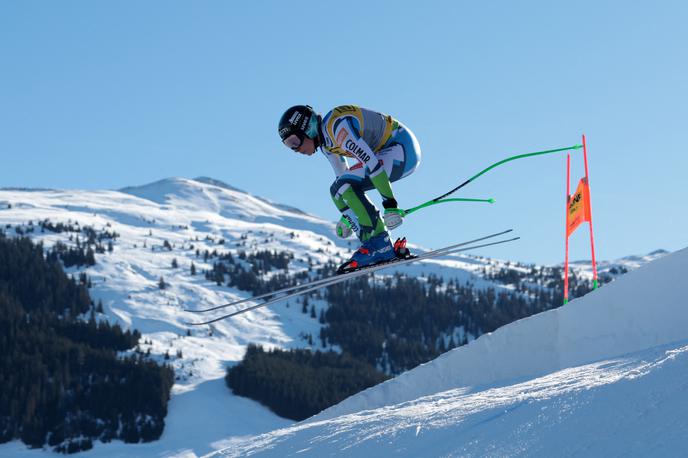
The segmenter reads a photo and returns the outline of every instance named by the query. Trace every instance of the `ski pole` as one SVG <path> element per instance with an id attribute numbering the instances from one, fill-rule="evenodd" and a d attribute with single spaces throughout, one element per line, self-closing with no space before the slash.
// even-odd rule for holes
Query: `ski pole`
<path id="1" fill-rule="evenodd" d="M 482 202 L 491 204 L 495 203 L 495 199 L 492 198 L 486 199 L 456 198 L 451 198 L 449 199 L 433 200 L 409 209 L 403 211 L 403 216 L 409 214 L 426 207 L 438 204 L 452 202 Z"/>
<path id="2" fill-rule="evenodd" d="M 405 216 L 423 208 L 440 203 L 455 201 L 454 199 L 443 199 L 452 194 L 465 186 L 484 174 L 502 164 L 515 160 L 523 158 L 554 153 L 571 150 L 580 149 L 584 146 L 577 144 L 569 147 L 547 150 L 517 155 L 509 157 L 491 165 L 465 181 L 458 186 L 446 193 L 429 201 L 415 207 L 403 211 Z M 492 200 L 491 204 L 495 201 L 491 199 L 485 200 L 487 201 Z M 475 199 L 478 201 L 485 201 L 483 200 Z"/>

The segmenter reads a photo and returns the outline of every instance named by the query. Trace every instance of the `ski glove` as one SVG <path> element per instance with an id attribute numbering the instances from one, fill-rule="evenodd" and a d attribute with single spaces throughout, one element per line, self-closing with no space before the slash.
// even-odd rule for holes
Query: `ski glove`
<path id="1" fill-rule="evenodd" d="M 403 210 L 397 209 L 386 209 L 383 216 L 384 222 L 387 229 L 392 230 L 400 226 L 403 222 L 402 216 L 403 214 Z"/>
<path id="2" fill-rule="evenodd" d="M 348 219 L 346 215 L 343 215 L 340 219 L 336 226 L 335 231 L 336 235 L 341 238 L 345 239 L 351 236 L 352 232 L 351 224 Z"/>

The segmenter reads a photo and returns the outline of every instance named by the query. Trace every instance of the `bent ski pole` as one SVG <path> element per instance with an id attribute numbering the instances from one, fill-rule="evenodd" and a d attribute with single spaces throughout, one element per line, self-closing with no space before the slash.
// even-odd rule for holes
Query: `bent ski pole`
<path id="1" fill-rule="evenodd" d="M 452 194 L 465 186 L 484 174 L 502 164 L 515 160 L 523 158 L 536 156 L 578 149 L 580 149 L 584 146 L 577 144 L 569 147 L 547 150 L 512 156 L 491 165 L 465 181 L 458 186 L 448 192 L 425 203 L 404 211 L 405 215 L 429 206 L 450 201 L 449 199 L 443 200 L 446 197 Z"/>
<path id="2" fill-rule="evenodd" d="M 478 202 L 494 204 L 496 200 L 492 198 L 486 199 L 457 198 L 451 198 L 449 199 L 433 200 L 409 209 L 403 211 L 403 216 L 407 215 L 414 212 L 426 207 L 443 203 L 454 202 Z"/>

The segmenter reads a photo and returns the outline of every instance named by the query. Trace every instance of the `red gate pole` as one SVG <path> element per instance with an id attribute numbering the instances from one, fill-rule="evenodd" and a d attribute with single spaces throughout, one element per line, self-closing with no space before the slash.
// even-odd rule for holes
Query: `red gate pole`
<path id="1" fill-rule="evenodd" d="M 570 153 L 567 153 L 567 168 L 566 191 L 566 201 L 565 224 L 565 262 L 564 285 L 564 304 L 568 303 L 568 297 L 569 269 L 569 245 L 568 222 L 568 216 L 570 200 Z"/>
<path id="2" fill-rule="evenodd" d="M 590 185 L 588 169 L 587 152 L 586 139 L 584 133 L 582 136 L 585 170 L 585 173 L 588 190 L 588 204 L 590 208 L 589 222 L 590 238 L 592 257 L 593 277 L 593 289 L 596 289 L 598 286 L 598 280 L 596 264 L 596 260 L 594 244 L 593 227 L 592 217 Z"/>

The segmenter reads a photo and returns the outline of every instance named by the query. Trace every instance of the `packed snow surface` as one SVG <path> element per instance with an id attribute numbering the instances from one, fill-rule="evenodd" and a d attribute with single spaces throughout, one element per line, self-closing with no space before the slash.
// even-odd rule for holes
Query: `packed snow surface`
<path id="1" fill-rule="evenodd" d="M 517 321 L 389 381 L 369 389 L 304 422 L 261 435 L 230 440 L 226 448 L 212 456 L 410 456 L 685 456 L 688 427 L 688 311 L 682 282 L 688 269 L 688 248 L 655 261 L 563 307 Z"/>

